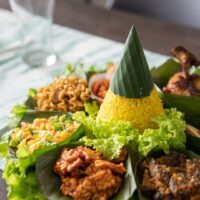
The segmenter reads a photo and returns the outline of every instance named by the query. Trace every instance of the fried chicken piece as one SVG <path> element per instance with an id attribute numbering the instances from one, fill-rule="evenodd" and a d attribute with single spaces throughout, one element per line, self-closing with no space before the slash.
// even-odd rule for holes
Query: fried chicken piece
<path id="1" fill-rule="evenodd" d="M 116 176 L 113 175 L 110 169 L 106 169 L 108 170 L 101 170 L 85 178 L 84 179 L 78 186 L 74 192 L 73 195 L 74 200 L 106 200 L 108 199 L 119 190 L 122 180 L 120 177 Z M 103 198 L 102 195 L 102 194 L 104 194 Z"/>
<path id="2" fill-rule="evenodd" d="M 88 166 L 93 160 L 96 160 L 101 159 L 101 154 L 96 151 L 94 151 L 88 148 L 81 146 L 76 147 L 78 148 L 72 149 L 64 148 L 61 154 L 61 156 L 59 160 L 56 163 L 54 167 L 54 171 L 58 174 L 62 176 L 75 170 L 80 167 Z"/>
<path id="3" fill-rule="evenodd" d="M 198 90 L 195 86 L 195 82 L 193 82 L 192 77 L 191 75 L 190 77 L 184 72 L 179 72 L 175 74 L 169 79 L 168 83 L 163 89 L 164 92 L 174 94 L 188 96 L 199 96 L 200 94 L 200 90 Z M 197 86 L 197 81 L 196 84 Z"/>
<path id="4" fill-rule="evenodd" d="M 178 46 L 174 48 L 171 51 L 172 56 L 173 56 L 179 60 L 181 64 L 184 68 L 188 68 L 192 66 L 193 65 L 197 66 L 199 63 L 199 62 L 195 56 L 190 52 L 188 50 L 181 46 Z"/>
<path id="5" fill-rule="evenodd" d="M 182 67 L 182 71 L 175 74 L 170 78 L 167 84 L 163 89 L 164 92 L 178 95 L 191 96 L 200 96 L 200 76 L 194 75 L 190 75 L 189 72 L 189 68 L 193 66 L 197 66 L 200 65 L 200 61 L 198 61 L 196 57 L 182 46 L 178 46 L 171 50 L 172 55 L 180 61 Z"/>

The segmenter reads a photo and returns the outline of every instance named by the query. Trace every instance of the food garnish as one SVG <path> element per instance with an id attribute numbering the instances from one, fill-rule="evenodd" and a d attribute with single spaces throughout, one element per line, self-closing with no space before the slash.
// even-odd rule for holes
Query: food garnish
<path id="1" fill-rule="evenodd" d="M 200 159 L 194 158 L 188 158 L 187 155 L 173 151 L 168 154 L 157 158 L 151 157 L 145 159 L 142 163 L 140 167 L 142 175 L 142 182 L 140 188 L 144 195 L 146 195 L 152 199 L 158 200 L 163 199 L 169 199 L 173 200 L 178 199 L 200 199 Z"/>
<path id="2" fill-rule="evenodd" d="M 173 48 L 171 51 L 172 56 L 176 58 L 181 64 L 182 67 L 186 68 L 190 68 L 192 66 L 198 66 L 200 63 L 200 62 L 196 57 L 195 55 L 194 55 L 186 49 L 185 48 L 181 46 L 176 46 L 178 47 Z"/>
<path id="3" fill-rule="evenodd" d="M 105 200 L 110 199 L 113 195 L 117 193 L 122 183 L 123 174 L 127 171 L 124 164 L 125 159 L 118 162 L 103 160 L 101 154 L 94 150 L 81 146 L 76 147 L 78 148 L 73 149 L 63 148 L 61 155 L 54 166 L 54 171 L 60 176 L 62 181 L 61 188 L 62 193 L 67 196 L 71 196 L 75 200 L 83 200 L 81 199 L 88 200 L 103 199 Z"/>
<path id="4" fill-rule="evenodd" d="M 60 110 L 74 112 L 81 110 L 84 108 L 84 103 L 90 98 L 90 94 L 87 82 L 85 79 L 81 79 L 76 76 L 67 76 L 69 77 L 63 76 L 65 77 L 60 77 L 55 79 L 54 82 L 48 85 L 37 90 L 37 94 L 33 97 L 37 100 L 37 109 L 42 111 L 53 110 Z"/>
<path id="5" fill-rule="evenodd" d="M 120 63 L 116 70 L 111 82 L 110 87 L 101 106 L 98 114 L 97 119 L 104 120 L 122 121 L 126 121 L 131 122 L 134 127 L 143 130 L 146 128 L 151 128 L 156 126 L 151 119 L 164 113 L 161 101 L 157 92 L 154 86 L 146 59 L 144 55 L 143 50 L 140 44 L 135 28 L 132 28 L 130 32 L 125 46 L 125 50 Z"/>

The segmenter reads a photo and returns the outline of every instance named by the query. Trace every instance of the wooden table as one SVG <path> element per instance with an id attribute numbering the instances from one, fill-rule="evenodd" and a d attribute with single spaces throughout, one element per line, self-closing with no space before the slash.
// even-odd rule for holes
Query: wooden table
<path id="1" fill-rule="evenodd" d="M 180 44 L 186 47 L 190 50 L 200 58 L 200 30 L 190 28 L 183 26 L 172 24 L 155 19 L 135 14 L 123 12 L 118 10 L 107 11 L 100 8 L 95 8 L 89 5 L 86 5 L 82 3 L 79 3 L 73 0 L 56 0 L 55 23 L 65 26 L 72 27 L 72 28 L 87 32 L 121 42 L 124 42 L 130 29 L 133 24 L 136 26 L 144 48 L 157 52 L 165 54 L 169 54 L 170 49 L 175 46 Z M 0 200 L 6 200 L 6 186 L 2 179 L 0 181 Z M 0 8 L 9 9 L 8 0 L 0 0 Z"/>

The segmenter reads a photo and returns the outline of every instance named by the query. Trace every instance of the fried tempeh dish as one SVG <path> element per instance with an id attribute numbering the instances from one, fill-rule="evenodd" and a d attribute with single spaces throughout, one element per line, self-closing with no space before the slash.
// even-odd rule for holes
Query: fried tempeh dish
<path id="1" fill-rule="evenodd" d="M 80 79 L 79 77 L 75 76 L 70 76 L 66 77 L 65 76 L 54 79 L 54 82 L 39 89 L 34 97 L 37 101 L 37 108 L 35 108 L 42 111 L 53 110 L 60 110 L 64 111 L 75 112 L 83 109 L 84 107 L 84 103 L 90 98 L 90 94 L 87 82 L 85 79 Z"/>
<path id="2" fill-rule="evenodd" d="M 196 67 L 200 65 L 200 61 L 190 52 L 182 46 L 178 46 L 170 51 L 173 57 L 177 59 L 180 63 L 182 68 L 181 71 L 173 75 L 170 79 L 165 87 L 163 87 L 163 92 L 174 94 L 188 96 L 200 96 L 200 76 L 196 75 L 191 75 L 189 74 L 189 70 L 192 66 Z"/>
<path id="3" fill-rule="evenodd" d="M 184 154 L 180 153 L 173 151 L 167 155 L 157 158 L 148 158 L 142 162 L 140 168 L 142 171 L 142 184 L 139 186 L 144 194 L 152 197 L 152 199 L 159 200 L 163 199 L 166 200 L 195 200 L 200 199 L 200 159 L 190 159 Z"/>
<path id="4" fill-rule="evenodd" d="M 83 146 L 79 146 L 73 149 L 64 148 L 59 159 L 54 166 L 54 172 L 61 176 L 62 184 L 60 188 L 63 194 L 67 196 L 71 196 L 75 200 L 105 200 L 110 199 L 113 195 L 117 193 L 122 183 L 123 175 L 126 171 L 125 166 L 123 162 L 126 158 L 126 151 L 123 150 L 119 158 L 115 160 L 111 161 L 103 160 L 102 155 L 96 151 Z"/>

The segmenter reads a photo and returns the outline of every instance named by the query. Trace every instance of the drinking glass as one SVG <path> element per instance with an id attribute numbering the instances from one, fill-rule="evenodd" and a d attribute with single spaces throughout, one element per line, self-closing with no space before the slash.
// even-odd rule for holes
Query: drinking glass
<path id="1" fill-rule="evenodd" d="M 11 7 L 19 22 L 20 26 L 20 32 L 22 40 L 23 50 L 23 58 L 25 62 L 31 66 L 35 67 L 43 65 L 52 65 L 56 60 L 56 56 L 53 52 L 52 47 L 51 28 L 53 17 L 53 13 L 55 2 L 55 0 L 9 0 Z"/>

